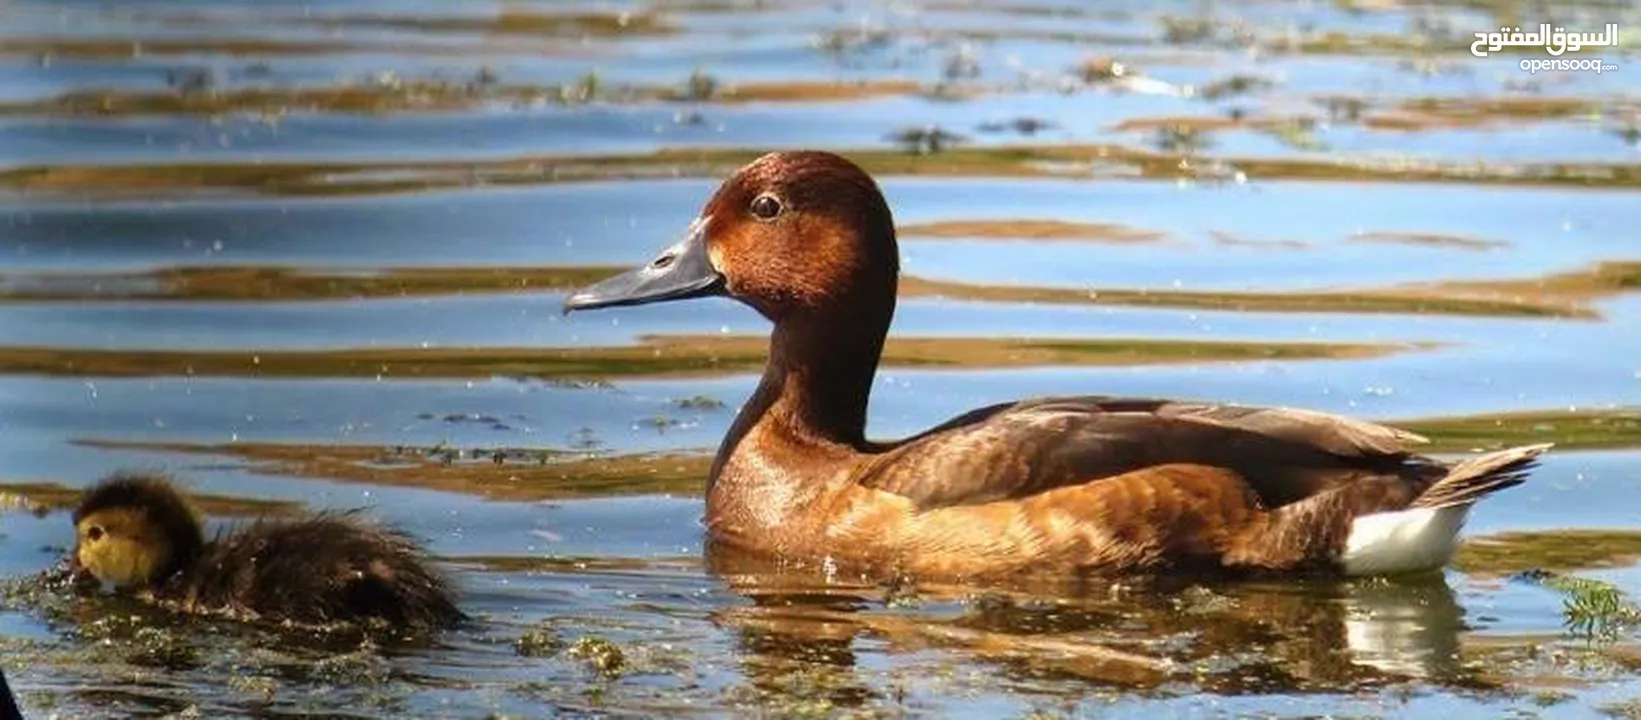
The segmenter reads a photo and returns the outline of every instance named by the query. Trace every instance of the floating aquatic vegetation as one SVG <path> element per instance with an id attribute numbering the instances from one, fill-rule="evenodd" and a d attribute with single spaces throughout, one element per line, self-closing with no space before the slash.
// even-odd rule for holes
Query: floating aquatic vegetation
<path id="1" fill-rule="evenodd" d="M 536 623 L 526 629 L 514 643 L 515 653 L 523 657 L 549 657 L 557 654 L 569 645 L 560 635 L 555 627 L 550 624 L 542 623 Z"/>
<path id="2" fill-rule="evenodd" d="M 1372 231 L 1353 234 L 1348 239 L 1353 242 L 1357 242 L 1449 248 L 1472 251 L 1483 251 L 1503 249 L 1511 246 L 1510 242 L 1456 235 L 1433 233 Z"/>
<path id="3" fill-rule="evenodd" d="M 1641 560 L 1641 532 L 1624 529 L 1605 529 L 1572 528 L 1540 531 L 1514 531 L 1468 538 L 1455 555 L 1454 567 L 1473 575 L 1493 577 L 1507 576 L 1523 572 L 1542 573 L 1547 572 L 1558 573 L 1631 566 Z"/>
<path id="4" fill-rule="evenodd" d="M 1641 624 L 1641 607 L 1632 602 L 1624 591 L 1610 582 L 1539 569 L 1535 569 L 1515 574 L 1517 579 L 1541 585 L 1561 593 L 1563 597 L 1563 618 L 1566 630 L 1572 636 L 1590 641 L 1611 642 L 1617 639 L 1622 631 Z"/>
<path id="5" fill-rule="evenodd" d="M 1039 133 L 1057 127 L 1054 123 L 1039 118 L 1029 117 L 1019 117 L 1007 122 L 989 122 L 978 125 L 977 130 L 984 133 L 1000 133 L 1011 131 L 1024 136 L 1033 136 Z"/>
<path id="6" fill-rule="evenodd" d="M 565 651 L 566 655 L 583 661 L 588 667 L 601 676 L 614 679 L 621 676 L 630 668 L 626 655 L 619 646 L 609 640 L 594 636 L 582 636 L 571 643 Z"/>
<path id="7" fill-rule="evenodd" d="M 1601 409 L 1524 411 L 1451 418 L 1437 418 L 1405 421 L 1399 426 L 1430 438 L 1441 448 L 1462 451 L 1497 449 L 1513 445 L 1543 442 L 1555 442 L 1558 450 L 1572 449 L 1629 448 L 1641 447 L 1641 408 L 1618 407 Z"/>
<path id="8" fill-rule="evenodd" d="M 1312 118 L 1294 118 L 1280 123 L 1269 133 L 1285 146 L 1305 152 L 1319 152 L 1328 150 L 1328 144 L 1318 136 L 1318 122 Z"/>
<path id="9" fill-rule="evenodd" d="M 1274 82 L 1264 77 L 1251 75 L 1235 74 L 1223 79 L 1210 82 L 1195 89 L 1195 95 L 1209 101 L 1215 101 L 1237 96 L 1255 93 L 1275 86 Z"/>
<path id="10" fill-rule="evenodd" d="M 1179 123 L 1165 125 L 1156 129 L 1150 143 L 1157 149 L 1167 153 L 1196 154 L 1214 145 L 1211 136 L 1196 125 Z"/>
<path id="11" fill-rule="evenodd" d="M 767 337 L 746 335 L 671 335 L 639 337 L 638 344 L 625 346 L 542 348 L 369 348 L 338 350 L 215 351 L 78 349 L 37 347 L 0 347 L 0 372 L 85 377 L 337 377 L 458 378 L 505 377 L 556 380 L 592 380 L 619 377 L 672 377 L 713 376 L 760 371 L 766 361 Z M 1063 366 L 1138 366 L 1164 364 L 1290 360 L 1360 359 L 1433 349 L 1432 345 L 1416 343 L 1355 343 L 1185 340 L 1141 338 L 1061 339 L 1023 338 L 896 337 L 888 342 L 882 362 L 885 367 L 997 368 Z"/>
<path id="12" fill-rule="evenodd" d="M 967 142 L 966 137 L 936 126 L 924 126 L 904 129 L 891 134 L 888 139 L 900 146 L 907 152 L 918 155 L 933 155 L 946 151 L 950 146 Z"/>
<path id="13" fill-rule="evenodd" d="M 0 190 L 42 195 L 71 194 L 76 197 L 150 198 L 205 191 L 281 196 L 322 196 L 415 192 L 470 185 L 477 179 L 494 186 L 531 185 L 647 177 L 721 177 L 762 154 L 760 150 L 727 148 L 670 149 L 634 155 L 553 156 L 455 162 L 352 162 L 181 163 L 158 165 L 32 165 L 0 169 Z M 1182 166 L 1178 152 L 1150 152 L 1122 145 L 1055 144 L 990 147 L 952 147 L 953 138 L 937 128 L 912 128 L 888 138 L 903 145 L 896 149 L 843 150 L 855 161 L 877 176 L 1091 179 L 1110 176 L 1168 178 L 1218 177 L 1231 168 L 1246 179 L 1356 182 L 1459 182 L 1475 185 L 1571 186 L 1619 189 L 1641 187 L 1641 164 L 1574 162 L 1517 163 L 1453 162 L 1394 157 L 1298 157 L 1294 158 L 1214 157 Z M 1200 123 L 1175 123 L 1180 126 L 1153 139 L 1166 146 L 1179 147 L 1201 136 Z M 939 145 L 940 152 L 927 152 L 931 141 Z"/>
<path id="14" fill-rule="evenodd" d="M 712 397 L 703 395 L 699 395 L 690 397 L 674 399 L 671 403 L 674 407 L 685 410 L 717 410 L 725 407 L 725 402 Z"/>
<path id="15" fill-rule="evenodd" d="M 1505 317 L 1557 317 L 1591 319 L 1601 317 L 1590 302 L 1641 289 L 1641 262 L 1606 262 L 1585 268 L 1525 279 L 1456 281 L 1317 291 L 1197 291 L 1172 288 L 1083 288 L 977 284 L 904 275 L 899 286 L 902 297 L 935 297 L 992 302 L 1192 308 L 1261 312 L 1442 314 Z M 139 273 L 85 273 L 0 274 L 0 301 L 237 300 L 276 301 L 431 296 L 450 294 L 563 291 L 586 285 L 626 269 L 619 266 L 472 267 L 450 268 L 377 268 L 366 272 L 249 266 L 184 266 Z M 1161 232 L 1113 224 L 1019 218 L 1003 220 L 951 220 L 903 225 L 898 231 L 907 242 L 923 238 L 1134 243 L 1169 241 Z M 1490 249 L 1496 241 L 1432 233 L 1373 231 L 1346 240 Z M 1216 244 L 1296 250 L 1311 247 L 1305 242 L 1251 240 L 1212 230 Z"/>

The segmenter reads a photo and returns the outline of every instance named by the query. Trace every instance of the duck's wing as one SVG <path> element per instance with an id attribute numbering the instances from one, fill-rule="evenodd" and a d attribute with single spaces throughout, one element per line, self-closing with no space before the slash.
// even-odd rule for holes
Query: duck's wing
<path id="1" fill-rule="evenodd" d="M 1408 446 L 1427 442 L 1424 438 L 1402 430 L 1315 411 L 1111 397 L 1071 397 L 1027 401 L 978 409 L 878 453 L 855 477 L 859 484 L 908 497 L 923 509 L 1018 498 L 1063 486 L 1087 483 L 1169 463 L 1193 463 L 1229 469 L 1241 475 L 1268 506 L 1284 505 L 1330 487 L 1364 477 L 1406 476 L 1411 480 L 1439 477 L 1441 468 L 1413 455 Z"/>

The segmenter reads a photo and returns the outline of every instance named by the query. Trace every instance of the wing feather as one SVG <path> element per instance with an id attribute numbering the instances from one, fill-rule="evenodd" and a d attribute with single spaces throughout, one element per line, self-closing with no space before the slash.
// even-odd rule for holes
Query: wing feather
<path id="1" fill-rule="evenodd" d="M 899 444 L 886 446 L 854 479 L 862 485 L 906 496 L 921 510 L 1024 497 L 1058 487 L 1091 482 L 1167 463 L 1194 463 L 1230 469 L 1245 478 L 1267 506 L 1277 507 L 1366 475 L 1396 474 L 1423 461 L 1407 449 L 1426 439 L 1398 429 L 1314 411 L 1131 398 L 1092 396 L 1032 400 L 976 410 Z"/>

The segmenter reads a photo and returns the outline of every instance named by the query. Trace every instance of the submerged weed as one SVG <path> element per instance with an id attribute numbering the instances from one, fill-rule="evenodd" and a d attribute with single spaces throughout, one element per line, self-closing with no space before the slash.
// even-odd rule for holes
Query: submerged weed
<path id="1" fill-rule="evenodd" d="M 355 651 L 332 655 L 319 660 L 311 665 L 310 679 L 340 686 L 363 686 L 381 684 L 387 680 L 391 669 L 387 660 L 380 655 L 372 644 L 367 642 L 363 644 Z"/>
<path id="2" fill-rule="evenodd" d="M 187 639 L 169 629 L 149 626 L 138 628 L 130 640 L 131 647 L 125 656 L 126 661 L 134 665 L 177 671 L 198 668 L 204 665 L 199 653 Z"/>
<path id="3" fill-rule="evenodd" d="M 675 408 L 686 410 L 713 410 L 725 408 L 725 402 L 706 395 L 697 395 L 692 397 L 675 399 L 671 402 Z"/>
<path id="4" fill-rule="evenodd" d="M 1563 607 L 1564 623 L 1569 633 L 1590 640 L 1611 641 L 1623 630 L 1641 623 L 1641 609 L 1629 600 L 1622 590 L 1608 582 L 1572 576 L 1560 575 L 1547 578 L 1543 584 L 1564 594 Z"/>
<path id="5" fill-rule="evenodd" d="M 684 92 L 684 99 L 694 101 L 705 101 L 714 98 L 718 93 L 720 84 L 714 77 L 703 70 L 697 69 L 690 76 L 687 81 Z"/>

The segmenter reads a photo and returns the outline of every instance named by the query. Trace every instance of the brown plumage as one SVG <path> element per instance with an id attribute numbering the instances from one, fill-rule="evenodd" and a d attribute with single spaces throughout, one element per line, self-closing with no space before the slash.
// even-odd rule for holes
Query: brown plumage
<path id="1" fill-rule="evenodd" d="M 185 612 L 223 614 L 238 618 L 316 624 L 380 620 L 394 627 L 430 629 L 452 626 L 462 618 L 448 580 L 434 569 L 419 543 L 403 532 L 367 522 L 355 512 L 325 512 L 278 520 L 259 520 L 206 541 L 198 513 L 167 479 L 154 475 L 115 474 L 89 490 L 73 515 L 77 537 L 73 562 L 103 582 L 145 594 L 171 608 Z"/>
<path id="2" fill-rule="evenodd" d="M 707 204 L 686 238 L 651 263 L 570 295 L 566 311 L 726 294 L 752 307 L 774 323 L 768 364 L 760 384 L 729 430 L 710 472 L 706 519 L 713 546 L 801 561 L 829 560 L 882 571 L 955 576 L 1156 571 L 1172 568 L 1245 571 L 1402 572 L 1431 569 L 1445 562 L 1469 505 L 1489 493 L 1520 483 L 1547 445 L 1511 449 L 1449 465 L 1409 451 L 1424 439 L 1401 430 L 1311 411 L 1127 398 L 1074 397 L 1031 400 L 977 409 L 903 442 L 874 443 L 864 437 L 868 397 L 895 305 L 898 251 L 891 212 L 871 177 L 846 159 L 825 152 L 788 152 L 765 155 L 730 177 Z"/>

